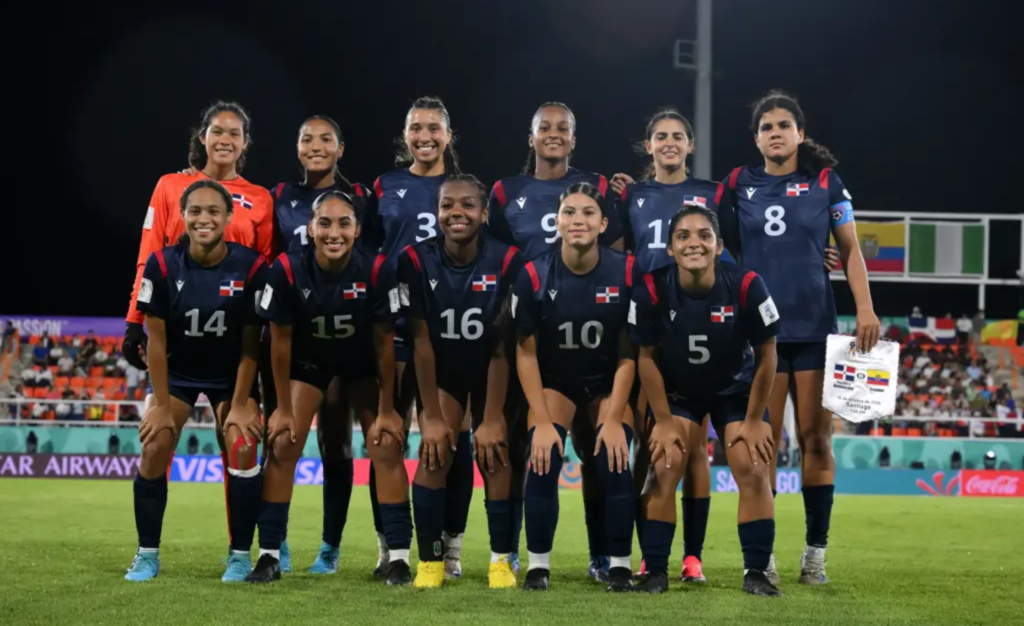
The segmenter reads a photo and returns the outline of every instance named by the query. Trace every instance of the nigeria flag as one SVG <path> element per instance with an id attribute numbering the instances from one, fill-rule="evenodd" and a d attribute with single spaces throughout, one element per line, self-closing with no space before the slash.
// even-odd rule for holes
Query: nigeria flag
<path id="1" fill-rule="evenodd" d="M 985 240 L 986 234 L 984 225 L 973 223 L 941 222 L 911 222 L 910 227 L 909 272 L 919 274 L 954 275 L 984 275 Z"/>

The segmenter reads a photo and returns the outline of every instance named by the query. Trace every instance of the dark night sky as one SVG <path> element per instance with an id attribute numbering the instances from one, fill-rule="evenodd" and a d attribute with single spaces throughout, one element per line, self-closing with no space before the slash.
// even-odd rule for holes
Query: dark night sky
<path id="1" fill-rule="evenodd" d="M 63 254 L 32 254 L 40 271 L 75 258 L 73 274 L 57 289 L 42 272 L 18 271 L 4 278 L 19 301 L 3 298 L 2 313 L 124 315 L 127 306 L 141 226 L 153 186 L 160 175 L 186 166 L 187 137 L 204 105 L 217 98 L 237 99 L 252 112 L 254 140 L 245 177 L 266 186 L 297 176 L 294 145 L 299 122 L 311 113 L 326 113 L 340 122 L 347 138 L 343 170 L 350 179 L 368 183 L 392 166 L 392 138 L 399 134 L 409 102 L 418 95 L 437 94 L 448 103 L 464 168 L 489 183 L 522 168 L 530 115 L 542 100 L 561 100 L 573 107 L 579 123 L 575 165 L 609 174 L 641 168 L 629 145 L 641 136 L 645 117 L 659 105 L 673 104 L 692 116 L 692 80 L 671 66 L 673 40 L 694 34 L 693 0 L 553 0 L 394 2 L 289 1 L 273 2 L 158 0 L 136 3 L 76 3 L 40 28 L 48 47 L 47 65 L 18 71 L 34 88 L 15 105 L 24 108 L 13 131 L 18 137 L 44 123 L 46 131 L 28 143 L 37 160 L 52 166 L 27 170 L 28 189 L 48 190 L 46 217 L 31 213 L 21 201 L 16 221 L 47 237 L 27 237 L 19 243 L 66 240 Z M 798 94 L 808 117 L 808 133 L 832 149 L 858 209 L 1020 213 L 1015 149 L 1024 139 L 1019 109 L 1022 98 L 1021 58 L 1012 42 L 1019 34 L 1000 0 L 715 0 L 714 176 L 723 177 L 733 166 L 760 160 L 749 133 L 746 104 L 772 86 Z M 872 287 L 879 313 L 903 313 L 913 298 L 938 309 L 962 296 L 954 289 L 936 302 L 936 291 L 877 284 Z M 990 289 L 990 313 L 1012 314 L 1018 305 L 1018 288 Z M 26 258 L 8 246 L 0 247 L 8 267 L 20 267 Z M 40 94 L 49 94 L 50 117 L 42 123 L 37 111 Z M 1016 260 L 1018 236 L 995 240 Z M 840 310 L 849 312 L 850 297 L 839 288 Z"/>

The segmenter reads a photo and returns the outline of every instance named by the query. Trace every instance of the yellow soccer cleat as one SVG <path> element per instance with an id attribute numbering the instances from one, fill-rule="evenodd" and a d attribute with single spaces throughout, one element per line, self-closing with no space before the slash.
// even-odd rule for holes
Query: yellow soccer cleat
<path id="1" fill-rule="evenodd" d="M 417 574 L 413 584 L 417 588 L 440 588 L 444 582 L 445 574 L 444 561 L 430 562 L 421 561 L 418 565 Z"/>
<path id="2" fill-rule="evenodd" d="M 490 589 L 498 589 L 517 588 L 517 583 L 515 574 L 513 571 L 508 555 L 502 555 L 497 562 L 490 563 L 488 577 Z"/>

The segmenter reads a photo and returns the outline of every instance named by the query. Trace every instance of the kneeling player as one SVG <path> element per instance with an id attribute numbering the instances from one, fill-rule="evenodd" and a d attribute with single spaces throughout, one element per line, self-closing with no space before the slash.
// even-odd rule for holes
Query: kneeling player
<path id="1" fill-rule="evenodd" d="M 448 178 L 439 191 L 438 223 L 443 234 L 406 248 L 399 259 L 399 282 L 413 339 L 413 355 L 423 407 L 419 420 L 422 439 L 419 464 L 413 484 L 413 502 L 420 563 L 414 584 L 418 587 L 440 587 L 445 577 L 445 566 L 442 536 L 452 514 L 466 515 L 472 491 L 473 469 L 469 440 L 469 426 L 476 427 L 474 441 L 481 472 L 485 478 L 492 559 L 489 571 L 490 588 L 515 588 L 516 582 L 510 560 L 515 529 L 510 498 L 511 474 L 504 407 L 509 380 L 509 365 L 497 322 L 505 296 L 524 261 L 516 248 L 483 236 L 480 230 L 487 217 L 487 189 L 471 174 Z M 448 489 L 449 474 L 456 472 L 463 478 L 455 483 L 469 489 Z M 465 528 L 464 517 L 454 525 Z M 449 507 L 451 499 L 464 500 Z"/>
<path id="2" fill-rule="evenodd" d="M 149 338 L 148 361 L 153 399 L 140 426 L 141 461 L 134 485 L 134 507 L 140 547 L 125 579 L 140 582 L 157 576 L 159 569 L 159 546 L 167 494 L 167 470 L 180 431 L 202 392 L 210 399 L 226 441 L 232 442 L 226 467 L 231 541 L 231 551 L 223 582 L 242 581 L 251 568 L 250 551 L 259 507 L 260 469 L 256 464 L 256 445 L 263 435 L 257 402 L 251 398 L 258 361 L 258 321 L 255 304 L 265 276 L 265 260 L 258 252 L 241 245 L 224 241 L 224 232 L 232 214 L 232 197 L 226 189 L 212 180 L 200 180 L 190 185 L 179 199 L 187 237 L 176 245 L 154 252 L 146 262 L 138 297 L 138 309 L 145 314 Z"/>
<path id="3" fill-rule="evenodd" d="M 676 523 L 675 493 L 687 463 L 686 442 L 692 441 L 706 414 L 727 443 L 727 460 L 739 488 L 738 532 L 744 559 L 744 590 L 756 595 L 777 596 L 782 594 L 765 576 L 774 542 L 774 510 L 768 471 L 774 450 L 770 426 L 764 419 L 776 365 L 775 341 L 779 316 L 760 276 L 717 261 L 723 247 L 716 216 L 703 206 L 687 205 L 671 220 L 668 252 L 676 262 L 646 275 L 633 292 L 634 306 L 630 313 L 634 341 L 639 345 L 638 372 L 656 421 L 649 434 L 652 462 L 643 494 L 641 544 L 647 571 L 636 584 L 638 590 L 657 593 L 667 590 L 667 565 Z"/>
<path id="4" fill-rule="evenodd" d="M 394 376 L 393 319 L 399 308 L 397 288 L 387 288 L 392 282 L 381 275 L 383 256 L 374 257 L 354 246 L 359 233 L 359 223 L 351 196 L 332 190 L 316 198 L 308 230 L 313 246 L 279 256 L 270 272 L 258 312 L 271 323 L 271 359 L 278 406 L 268 423 L 269 443 L 260 518 L 260 557 L 247 582 L 270 582 L 280 578 L 279 551 L 287 524 L 296 468 L 315 414 L 321 408 L 328 384 L 336 375 L 342 379 L 351 406 L 367 435 L 368 449 L 377 469 L 378 492 L 393 558 L 388 583 L 408 583 L 411 577 L 407 563 L 412 530 L 407 493 L 408 480 L 403 461 L 404 423 L 393 407 Z"/>
<path id="5" fill-rule="evenodd" d="M 531 434 L 531 469 L 526 483 L 525 510 L 529 565 L 524 590 L 545 590 L 549 587 L 550 554 L 558 518 L 558 487 L 566 433 L 577 411 L 586 411 L 596 444 L 596 466 L 605 494 L 605 538 L 610 560 L 608 591 L 624 591 L 631 588 L 630 558 L 634 517 L 634 495 L 628 461 L 633 419 L 627 405 L 636 366 L 627 336 L 627 314 L 632 287 L 633 257 L 598 244 L 598 238 L 608 225 L 603 197 L 592 184 L 572 184 L 561 196 L 556 222 L 562 244 L 526 264 L 516 281 L 512 310 L 517 331 L 517 369 L 529 407 L 528 421 Z"/>

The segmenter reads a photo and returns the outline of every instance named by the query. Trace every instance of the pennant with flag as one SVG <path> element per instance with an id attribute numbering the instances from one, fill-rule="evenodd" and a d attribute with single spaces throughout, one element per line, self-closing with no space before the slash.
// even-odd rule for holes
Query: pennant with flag
<path id="1" fill-rule="evenodd" d="M 836 364 L 833 378 L 836 380 L 843 380 L 846 382 L 854 382 L 856 374 L 856 367 L 852 366 L 845 366 L 841 364 Z"/>

